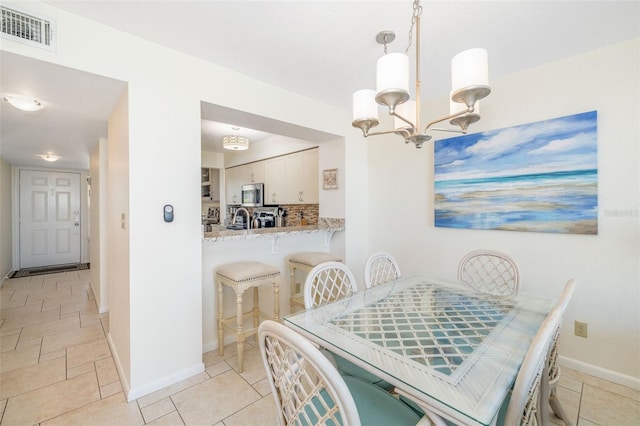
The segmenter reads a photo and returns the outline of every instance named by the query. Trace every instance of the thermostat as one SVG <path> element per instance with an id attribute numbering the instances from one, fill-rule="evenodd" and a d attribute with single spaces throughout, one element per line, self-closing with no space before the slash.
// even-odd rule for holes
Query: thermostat
<path id="1" fill-rule="evenodd" d="M 167 205 L 164 206 L 164 221 L 167 222 L 172 222 L 174 218 L 174 210 L 172 205 L 167 204 Z"/>

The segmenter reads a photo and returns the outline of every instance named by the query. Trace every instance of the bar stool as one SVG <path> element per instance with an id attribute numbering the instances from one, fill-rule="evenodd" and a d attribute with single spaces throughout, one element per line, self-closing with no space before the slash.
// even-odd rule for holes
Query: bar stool
<path id="1" fill-rule="evenodd" d="M 244 372 L 244 344 L 246 337 L 256 334 L 260 319 L 272 319 L 259 310 L 258 287 L 262 285 L 273 285 L 274 291 L 274 320 L 279 322 L 279 295 L 280 271 L 275 267 L 264 263 L 253 261 L 246 261 L 221 265 L 216 271 L 218 315 L 218 340 L 220 357 L 224 355 L 224 328 L 227 328 L 236 335 L 239 372 Z M 236 316 L 224 319 L 223 294 L 223 286 L 231 287 L 236 295 Z M 243 313 L 243 294 L 248 288 L 253 288 L 253 310 Z M 253 317 L 253 328 L 244 329 L 244 317 Z"/>
<path id="2" fill-rule="evenodd" d="M 290 281 L 291 290 L 290 303 L 290 312 L 293 313 L 296 309 L 296 307 L 304 308 L 303 285 L 295 283 L 295 274 L 297 270 L 299 270 L 307 274 L 318 264 L 331 261 L 342 262 L 340 257 L 328 252 L 299 252 L 291 255 L 289 259 Z M 301 281 L 303 284 L 304 280 Z"/>

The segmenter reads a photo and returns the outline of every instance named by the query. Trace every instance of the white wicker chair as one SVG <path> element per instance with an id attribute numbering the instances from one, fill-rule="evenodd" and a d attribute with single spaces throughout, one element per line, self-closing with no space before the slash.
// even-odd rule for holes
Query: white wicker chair
<path id="1" fill-rule="evenodd" d="M 268 320 L 261 323 L 258 334 L 261 354 L 277 409 L 279 426 L 298 425 L 370 425 L 374 424 L 413 425 L 431 425 L 430 421 L 426 418 L 421 419 L 413 410 L 380 388 L 352 377 L 342 377 L 325 356 L 309 341 L 294 331 L 276 322 Z"/>
<path id="2" fill-rule="evenodd" d="M 546 385 L 542 381 L 542 375 L 546 365 L 546 361 L 554 335 L 561 321 L 562 311 L 555 306 L 545 320 L 531 343 L 518 374 L 505 412 L 502 409 L 497 424 L 508 426 L 520 425 L 535 426 L 548 423 L 547 418 L 541 421 L 538 409 L 541 384 Z"/>
<path id="3" fill-rule="evenodd" d="M 491 250 L 476 250 L 465 255 L 461 260 L 458 267 L 458 280 L 463 283 L 468 285 L 478 291 L 498 296 L 506 297 L 510 297 L 518 293 L 519 289 L 519 271 L 515 261 L 507 255 L 503 253 Z"/>
<path id="4" fill-rule="evenodd" d="M 364 273 L 365 287 L 369 288 L 400 278 L 401 274 L 399 266 L 393 256 L 388 253 L 380 252 L 370 256 L 366 261 Z"/>
<path id="5" fill-rule="evenodd" d="M 339 262 L 324 262 L 314 267 L 309 273 L 306 278 L 304 288 L 304 299 L 305 309 L 309 309 L 341 298 L 355 293 L 357 289 L 355 278 L 347 266 Z"/>
<path id="6" fill-rule="evenodd" d="M 549 404 L 557 417 L 563 420 L 566 426 L 572 426 L 572 423 L 560 403 L 557 393 L 556 387 L 559 381 L 561 373 L 558 361 L 558 343 L 561 323 L 559 324 L 554 334 L 553 340 L 549 355 L 547 358 L 548 384 L 548 392 L 541 395 L 540 402 L 540 412 L 544 419 L 549 417 L 548 405 L 544 402 L 548 399 Z M 563 315 L 572 297 L 575 287 L 575 279 L 570 279 L 566 284 L 562 293 L 556 305 L 556 307 Z"/>

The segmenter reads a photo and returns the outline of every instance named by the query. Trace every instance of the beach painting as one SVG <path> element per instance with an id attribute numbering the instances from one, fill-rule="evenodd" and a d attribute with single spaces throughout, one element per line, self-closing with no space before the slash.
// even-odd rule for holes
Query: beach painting
<path id="1" fill-rule="evenodd" d="M 597 234 L 597 110 L 513 127 L 439 140 L 435 142 L 435 198 L 434 202 L 436 227 L 522 231 L 580 234 Z"/>

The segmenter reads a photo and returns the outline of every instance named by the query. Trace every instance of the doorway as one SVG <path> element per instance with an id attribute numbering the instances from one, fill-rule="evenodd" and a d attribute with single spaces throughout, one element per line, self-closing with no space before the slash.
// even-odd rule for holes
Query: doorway
<path id="1" fill-rule="evenodd" d="M 33 170 L 22 169 L 19 174 L 19 269 L 65 264 L 80 263 L 81 259 L 81 230 L 80 173 Z"/>

